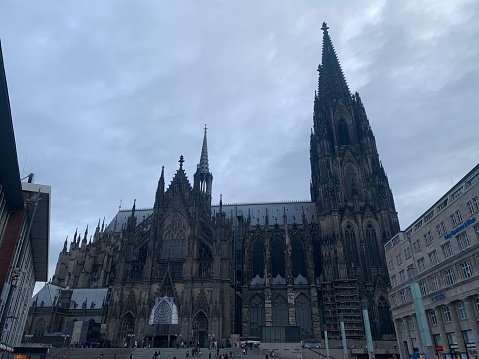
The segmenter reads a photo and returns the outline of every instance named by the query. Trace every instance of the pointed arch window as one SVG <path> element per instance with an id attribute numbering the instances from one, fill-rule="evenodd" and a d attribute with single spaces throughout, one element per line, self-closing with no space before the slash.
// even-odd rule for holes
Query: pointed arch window
<path id="1" fill-rule="evenodd" d="M 186 250 L 186 246 L 187 228 L 183 220 L 176 214 L 172 219 L 167 225 L 164 231 L 161 253 L 161 259 L 185 259 Z"/>
<path id="2" fill-rule="evenodd" d="M 288 305 L 286 300 L 284 296 L 281 295 L 277 295 L 274 299 L 272 303 L 272 314 L 273 326 L 287 326 L 288 324 Z"/>
<path id="3" fill-rule="evenodd" d="M 340 119 L 337 126 L 338 132 L 338 142 L 340 146 L 349 145 L 350 143 L 350 139 L 348 126 L 345 120 L 344 119 Z"/>
<path id="4" fill-rule="evenodd" d="M 306 268 L 306 262 L 304 250 L 302 241 L 298 238 L 294 238 L 291 243 L 292 253 L 292 257 L 291 259 L 292 263 L 292 267 L 293 277 L 295 278 L 302 274 L 303 277 L 307 277 Z"/>
<path id="5" fill-rule="evenodd" d="M 255 295 L 250 302 L 249 309 L 250 321 L 250 336 L 261 337 L 261 327 L 265 325 L 265 314 L 264 301 L 259 295 Z"/>
<path id="6" fill-rule="evenodd" d="M 131 339 L 131 336 L 128 336 L 128 334 L 134 334 L 135 332 L 135 321 L 133 316 L 131 313 L 127 313 L 123 318 L 120 323 L 120 329 L 118 333 L 119 336 L 118 339 L 123 341 L 126 342 Z"/>
<path id="7" fill-rule="evenodd" d="M 279 274 L 280 277 L 285 278 L 285 248 L 283 242 L 278 238 L 274 238 L 271 244 L 271 272 L 272 278 L 276 278 Z"/>
<path id="8" fill-rule="evenodd" d="M 381 324 L 380 332 L 384 334 L 394 334 L 395 330 L 394 329 L 394 324 L 391 317 L 390 308 L 388 301 L 382 296 L 379 299 L 377 304 L 379 320 L 377 321 Z"/>
<path id="9" fill-rule="evenodd" d="M 202 277 L 211 277 L 212 273 L 213 256 L 212 255 L 211 251 L 208 246 L 203 243 L 201 243 L 199 247 L 199 256 L 198 260 L 199 276 Z"/>
<path id="10" fill-rule="evenodd" d="M 296 324 L 300 326 L 301 332 L 303 338 L 309 338 L 313 337 L 312 322 L 312 317 L 311 306 L 307 297 L 303 293 L 296 298 L 295 304 L 296 320 Z"/>
<path id="11" fill-rule="evenodd" d="M 381 266 L 380 259 L 380 255 L 378 249 L 376 231 L 374 227 L 371 223 L 368 223 L 366 227 L 365 236 L 366 234 L 366 242 L 369 254 L 370 254 L 371 265 L 377 267 Z"/>
<path id="12" fill-rule="evenodd" d="M 251 270 L 252 278 L 255 278 L 257 276 L 264 279 L 264 244 L 262 240 L 258 239 L 253 242 L 251 249 Z"/>
<path id="13" fill-rule="evenodd" d="M 359 266 L 359 262 L 358 255 L 356 248 L 356 235 L 354 229 L 351 225 L 352 224 L 348 224 L 345 229 L 344 231 L 344 235 L 345 239 L 344 241 L 345 245 L 344 245 L 346 253 L 347 263 L 348 266 L 352 266 L 357 267 Z"/>

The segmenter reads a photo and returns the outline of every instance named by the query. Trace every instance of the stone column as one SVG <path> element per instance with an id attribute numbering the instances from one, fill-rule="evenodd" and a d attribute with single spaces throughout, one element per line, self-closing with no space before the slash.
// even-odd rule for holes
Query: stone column
<path id="1" fill-rule="evenodd" d="M 406 316 L 401 319 L 404 321 L 405 329 L 405 335 L 408 346 L 409 353 L 413 353 L 414 352 L 414 348 L 411 337 L 409 329 L 409 316 Z M 407 359 L 409 356 L 408 354 Z M 402 328 L 399 329 L 402 330 Z"/>
<path id="2" fill-rule="evenodd" d="M 451 354 L 451 348 L 449 347 L 449 343 L 447 340 L 446 327 L 444 323 L 444 319 L 442 310 L 443 306 L 440 306 L 433 309 L 436 314 L 437 321 L 437 325 L 439 329 L 439 335 L 441 338 L 442 345 L 442 349 L 444 354 Z"/>
<path id="3" fill-rule="evenodd" d="M 458 346 L 458 349 L 459 353 L 466 353 L 467 351 L 464 341 L 458 316 L 457 311 L 457 301 L 455 301 L 450 303 L 450 310 L 455 333 L 456 333 L 456 337 Z"/>
<path id="4" fill-rule="evenodd" d="M 394 324 L 397 337 L 398 346 L 401 358 L 409 358 L 409 352 L 406 352 L 406 351 L 402 342 L 407 341 L 408 343 L 408 339 L 404 336 L 404 334 L 401 330 L 401 319 L 396 319 L 395 321 L 394 319 Z"/>

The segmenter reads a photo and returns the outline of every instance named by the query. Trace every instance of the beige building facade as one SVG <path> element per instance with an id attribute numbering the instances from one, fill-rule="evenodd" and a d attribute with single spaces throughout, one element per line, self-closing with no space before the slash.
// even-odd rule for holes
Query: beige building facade
<path id="1" fill-rule="evenodd" d="M 385 246 L 385 251 L 391 285 L 389 296 L 401 357 L 406 358 L 410 355 L 433 352 L 440 358 L 478 358 L 477 349 L 479 340 L 479 165 L 477 165 L 421 216 L 404 231 L 397 233 Z M 414 304 L 415 296 L 419 303 Z"/>

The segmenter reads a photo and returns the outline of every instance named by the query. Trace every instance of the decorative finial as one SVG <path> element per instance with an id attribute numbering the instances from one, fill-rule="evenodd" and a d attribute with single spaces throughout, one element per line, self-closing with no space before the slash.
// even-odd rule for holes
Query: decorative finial
<path id="1" fill-rule="evenodd" d="M 207 126 L 205 123 L 204 133 L 206 134 L 207 130 Z"/>
<path id="2" fill-rule="evenodd" d="M 183 155 L 181 155 L 179 161 L 178 161 L 180 164 L 180 168 L 181 170 L 184 162 L 184 158 Z"/>
<path id="3" fill-rule="evenodd" d="M 323 29 L 323 32 L 327 33 L 327 30 L 330 28 L 328 27 L 326 22 L 323 22 L 321 29 L 322 31 Z"/>

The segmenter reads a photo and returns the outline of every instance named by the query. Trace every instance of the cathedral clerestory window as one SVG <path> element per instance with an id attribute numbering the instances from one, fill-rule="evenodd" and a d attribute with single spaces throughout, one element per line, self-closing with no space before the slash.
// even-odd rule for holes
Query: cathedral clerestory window
<path id="1" fill-rule="evenodd" d="M 350 139 L 349 135 L 348 126 L 345 120 L 341 119 L 338 123 L 338 142 L 340 146 L 350 145 Z"/>

